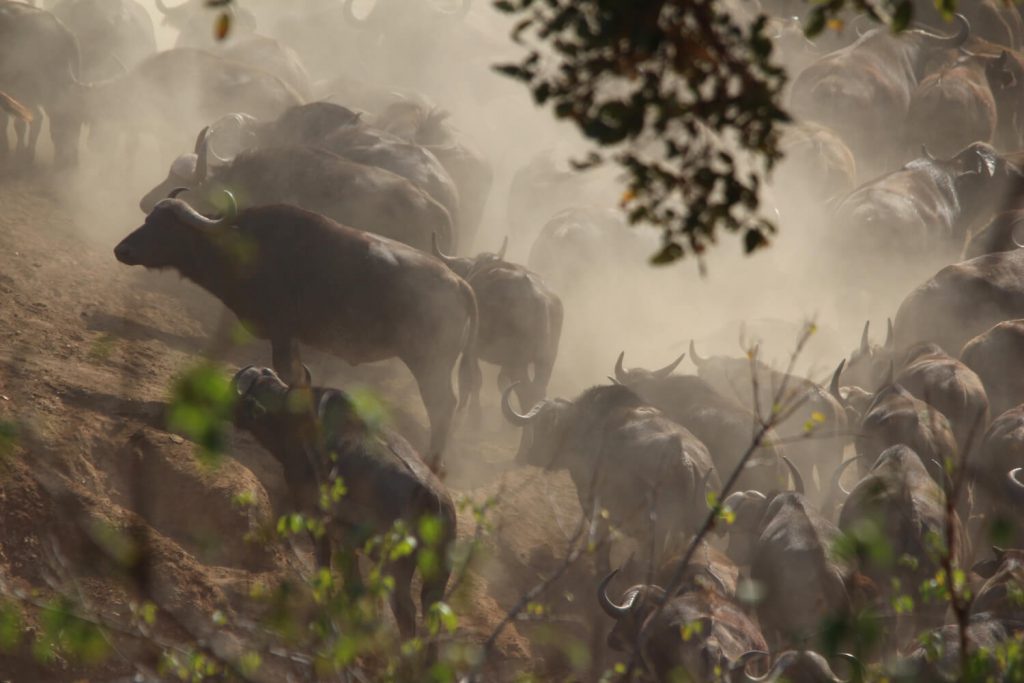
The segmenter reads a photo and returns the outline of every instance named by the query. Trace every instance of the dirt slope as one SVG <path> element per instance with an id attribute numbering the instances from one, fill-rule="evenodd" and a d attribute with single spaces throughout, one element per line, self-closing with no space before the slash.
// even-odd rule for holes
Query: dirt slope
<path id="1" fill-rule="evenodd" d="M 147 539 L 152 563 L 145 579 L 162 611 L 157 623 L 160 636 L 175 642 L 188 631 L 231 653 L 238 645 L 230 627 L 216 627 L 210 617 L 218 609 L 232 619 L 247 612 L 251 588 L 312 567 L 307 549 L 247 541 L 288 507 L 279 465 L 243 434 L 233 434 L 229 456 L 215 470 L 202 466 L 194 456 L 194 445 L 163 426 L 167 392 L 173 377 L 198 359 L 221 309 L 208 297 L 169 274 L 150 274 L 118 265 L 110 252 L 116 238 L 88 239 L 42 178 L 0 182 L 0 422 L 18 427 L 12 450 L 0 466 L 0 576 L 7 591 L 37 589 L 42 599 L 59 589 L 77 594 L 98 614 L 127 620 L 132 587 L 97 547 L 115 547 L 119 537 Z M 500 494 L 500 502 L 490 517 L 496 528 L 487 537 L 459 604 L 464 632 L 477 641 L 485 638 L 522 593 L 558 565 L 580 513 L 573 487 L 564 473 L 550 476 L 511 465 L 518 434 L 501 426 L 493 413 L 480 431 L 463 428 L 454 446 L 450 484 L 456 497 L 479 501 Z M 317 380 L 337 386 L 368 384 L 393 403 L 397 422 L 414 442 L 423 437 L 422 410 L 408 372 L 392 363 L 353 370 L 335 360 L 310 356 Z M 63 661 L 41 668 L 24 649 L 15 656 L 0 658 L 0 678 L 21 681 L 108 680 L 131 672 L 129 664 L 115 656 L 97 668 Z M 536 637 L 538 624 L 521 622 L 510 626 L 498 643 L 500 669 L 517 670 L 541 653 L 548 669 L 559 669 L 565 653 L 547 649 Z M 572 594 L 591 570 L 581 563 L 543 597 L 557 610 L 592 602 L 592 596 Z M 226 373 L 239 363 L 268 363 L 267 347 L 257 342 L 232 355 Z M 137 642 L 117 640 L 126 656 L 151 657 Z M 459 536 L 470 537 L 476 529 L 470 513 L 461 511 Z M 577 623 L 573 632 L 586 639 L 589 631 Z M 274 680 L 274 663 L 268 663 L 267 680 Z"/>

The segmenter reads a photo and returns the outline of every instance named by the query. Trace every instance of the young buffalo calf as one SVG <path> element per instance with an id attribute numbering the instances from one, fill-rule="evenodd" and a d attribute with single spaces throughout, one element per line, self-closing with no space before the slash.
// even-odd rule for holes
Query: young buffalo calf
<path id="1" fill-rule="evenodd" d="M 416 608 L 411 595 L 412 578 L 417 566 L 435 568 L 423 578 L 421 597 L 424 612 L 443 597 L 450 572 L 446 559 L 447 548 L 456 535 L 456 516 L 450 494 L 406 441 L 396 433 L 366 424 L 348 394 L 332 389 L 298 387 L 289 389 L 271 369 L 250 366 L 238 372 L 232 382 L 239 397 L 235 417 L 237 426 L 250 432 L 281 463 L 294 504 L 300 512 L 317 515 L 323 487 L 329 488 L 340 478 L 348 489 L 339 501 L 330 504 L 328 532 L 315 541 L 318 566 L 329 566 L 331 559 L 330 535 L 337 533 L 360 544 L 368 536 L 385 533 L 399 520 L 404 520 L 411 530 L 418 530 L 421 519 L 432 518 L 439 521 L 442 529 L 438 538 L 420 539 L 416 552 L 395 561 L 391 568 L 395 583 L 391 604 L 403 638 L 415 634 Z M 426 551 L 434 554 L 432 558 L 419 558 Z"/>

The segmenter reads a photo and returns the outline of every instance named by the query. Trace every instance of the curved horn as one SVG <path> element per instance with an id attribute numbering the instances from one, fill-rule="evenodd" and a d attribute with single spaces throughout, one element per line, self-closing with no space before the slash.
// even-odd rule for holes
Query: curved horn
<path id="1" fill-rule="evenodd" d="M 661 379 L 669 376 L 682 361 L 685 357 L 686 353 L 683 353 L 675 360 L 666 366 L 658 370 L 651 372 L 656 378 Z"/>
<path id="2" fill-rule="evenodd" d="M 935 161 L 935 157 L 931 154 L 926 144 L 922 143 L 921 148 L 921 152 L 924 157 L 931 161 Z"/>
<path id="3" fill-rule="evenodd" d="M 502 411 L 507 420 L 512 424 L 518 426 L 525 427 L 534 419 L 544 406 L 544 402 L 537 403 L 529 412 L 524 415 L 517 413 L 512 407 L 510 403 L 510 393 L 521 383 L 516 382 L 506 388 L 502 395 Z"/>
<path id="4" fill-rule="evenodd" d="M 863 680 L 864 666 L 856 656 L 850 653 L 842 652 L 836 654 L 836 657 L 845 661 L 850 665 L 852 671 L 851 676 L 841 683 L 858 683 Z"/>
<path id="5" fill-rule="evenodd" d="M 196 142 L 195 152 L 197 156 L 194 180 L 198 186 L 206 179 L 208 171 L 208 155 L 210 127 L 206 126 L 200 132 Z"/>
<path id="6" fill-rule="evenodd" d="M 802 495 L 805 495 L 805 486 L 801 475 L 790 459 L 784 455 L 780 456 L 785 463 L 793 480 L 795 492 Z"/>
<path id="7" fill-rule="evenodd" d="M 618 383 L 624 384 L 626 380 L 626 374 L 623 365 L 624 355 L 624 351 L 621 351 L 617 359 L 615 366 L 615 377 Z"/>
<path id="8" fill-rule="evenodd" d="M 189 190 L 191 188 L 183 187 L 176 187 L 170 191 L 167 197 L 173 199 L 178 197 L 181 193 Z"/>
<path id="9" fill-rule="evenodd" d="M 830 393 L 845 409 L 846 403 L 841 394 L 839 380 L 846 363 L 845 357 L 840 363 L 833 374 L 830 382 L 829 389 Z"/>
<path id="10" fill-rule="evenodd" d="M 691 359 L 695 366 L 700 367 L 706 362 L 706 359 L 700 357 L 695 348 L 694 341 L 691 339 L 689 347 L 689 352 Z"/>
<path id="11" fill-rule="evenodd" d="M 888 350 L 892 350 L 894 343 L 894 332 L 893 323 L 891 318 L 887 318 L 887 332 L 885 341 L 884 348 Z"/>
<path id="12" fill-rule="evenodd" d="M 729 681 L 733 680 L 732 674 L 738 672 L 742 673 L 744 680 L 748 682 L 757 682 L 766 681 L 771 672 L 771 669 L 760 677 L 756 677 L 749 674 L 746 669 L 749 662 L 753 659 L 759 657 L 768 657 L 770 662 L 771 654 L 765 651 L 751 650 L 744 653 L 739 657 L 735 661 L 730 668 L 730 672 Z"/>
<path id="13" fill-rule="evenodd" d="M 951 36 L 944 36 L 919 30 L 916 32 L 931 39 L 938 45 L 951 48 L 957 48 L 963 45 L 966 41 L 970 34 L 970 25 L 967 19 L 961 14 L 958 13 L 954 15 L 954 19 L 957 25 L 957 33 Z"/>
<path id="14" fill-rule="evenodd" d="M 1008 480 L 1013 490 L 1015 490 L 1020 498 L 1024 501 L 1024 480 L 1022 480 L 1022 474 L 1024 474 L 1024 468 L 1018 467 L 1009 471 L 1007 475 Z"/>
<path id="15" fill-rule="evenodd" d="M 505 254 L 506 254 L 509 240 L 508 236 L 506 235 L 503 240 L 501 246 L 496 255 L 497 255 L 498 260 L 504 260 Z"/>
<path id="16" fill-rule="evenodd" d="M 437 237 L 436 232 L 431 235 L 432 254 L 441 260 L 450 267 L 457 265 L 458 262 L 456 258 L 445 254 L 441 251 L 437 242 Z"/>
<path id="17" fill-rule="evenodd" d="M 177 199 L 164 200 L 160 203 L 170 202 L 179 219 L 197 228 L 217 228 L 233 224 L 237 216 L 237 206 L 234 196 L 228 191 L 224 189 L 223 194 L 227 200 L 228 208 L 219 219 L 210 219 L 200 214 L 185 202 Z"/>
<path id="18" fill-rule="evenodd" d="M 172 8 L 166 4 L 163 0 L 155 0 L 156 7 L 165 17 L 169 17 L 181 14 L 187 3 Z"/>
<path id="19" fill-rule="evenodd" d="M 838 467 L 833 475 L 831 486 L 833 492 L 837 490 L 843 493 L 844 495 L 849 496 L 851 492 L 843 488 L 841 480 L 844 473 L 849 466 L 857 461 L 857 456 L 845 461 Z"/>
<path id="20" fill-rule="evenodd" d="M 867 320 L 864 326 L 861 337 L 859 350 L 863 353 L 868 353 L 870 349 L 869 344 L 869 334 L 870 320 Z"/>
<path id="21" fill-rule="evenodd" d="M 1018 236 L 1018 228 L 1024 225 L 1024 219 L 1017 219 L 1013 224 L 1011 230 L 1011 240 L 1016 247 L 1020 248 L 1024 248 L 1024 242 Z"/>
<path id="22" fill-rule="evenodd" d="M 246 395 L 254 385 L 259 375 L 258 371 L 254 365 L 248 365 L 237 372 L 233 378 L 233 382 L 236 389 L 237 395 L 242 396 Z"/>
<path id="23" fill-rule="evenodd" d="M 598 601 L 600 606 L 605 613 L 614 619 L 618 620 L 626 616 L 629 612 L 636 598 L 637 593 L 633 591 L 622 605 L 617 605 L 607 596 L 607 587 L 611 581 L 617 574 L 620 570 L 616 569 L 607 575 L 600 583 L 597 589 Z"/>

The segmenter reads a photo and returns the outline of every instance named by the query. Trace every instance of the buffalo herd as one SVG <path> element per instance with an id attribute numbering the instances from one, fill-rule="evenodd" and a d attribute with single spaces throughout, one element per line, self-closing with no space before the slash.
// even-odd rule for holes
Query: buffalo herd
<path id="1" fill-rule="evenodd" d="M 113 249 L 121 264 L 174 271 L 211 294 L 271 349 L 264 367 L 247 366 L 234 373 L 235 422 L 280 462 L 295 511 L 326 509 L 329 531 L 313 538 L 315 560 L 323 569 L 397 523 L 439 519 L 438 557 L 424 562 L 429 543 L 393 564 L 392 610 L 403 638 L 420 632 L 415 584 L 423 612 L 443 598 L 453 568 L 444 550 L 456 539 L 456 508 L 445 482 L 453 449 L 496 402 L 519 443 L 513 467 L 568 472 L 595 547 L 588 598 L 599 663 L 619 661 L 643 681 L 738 681 L 957 680 L 964 644 L 992 669 L 991 680 L 1019 680 L 1023 664 L 1010 656 L 1024 632 L 1024 373 L 1024 194 L 1024 22 L 1015 5 L 999 0 L 962 0 L 957 15 L 936 10 L 947 3 L 914 0 L 915 20 L 903 33 L 844 14 L 817 37 L 805 38 L 799 17 L 808 7 L 792 0 L 721 0 L 739 18 L 762 12 L 772 17 L 776 57 L 790 70 L 784 101 L 795 120 L 782 133 L 786 159 L 762 194 L 766 207 L 814 246 L 813 275 L 835 291 L 877 297 L 903 282 L 883 343 L 875 342 L 869 326 L 823 378 L 772 365 L 756 346 L 733 357 L 700 340 L 653 371 L 639 367 L 635 348 L 598 369 L 574 399 L 549 396 L 566 323 L 597 281 L 608 291 L 627 286 L 622 271 L 655 251 L 586 180 L 543 144 L 512 175 L 504 215 L 514 248 L 493 228 L 495 163 L 436 101 L 486 101 L 443 76 L 494 40 L 473 18 L 488 11 L 468 1 L 377 0 L 368 11 L 352 1 L 232 2 L 228 36 L 214 36 L 212 3 L 123 0 L 1 1 L 0 6 L 0 159 L 15 174 L 38 164 L 37 143 L 45 121 L 52 140 L 54 173 L 74 172 L 87 154 L 130 160 L 144 147 L 166 161 L 138 203 L 146 218 Z M 368 419 L 350 392 L 318 385 L 304 348 L 356 365 L 398 358 L 412 374 L 429 423 L 429 437 L 419 440 Z M 323 490 L 340 477 L 348 492 L 323 506 Z M 925 587 L 956 583 L 953 598 L 931 595 Z M 497 367 L 497 391 L 485 383 L 481 362 Z M 177 42 L 160 52 L 156 39 L 170 30 Z M 864 322 L 850 297 L 845 315 Z M 687 355 L 697 374 L 677 371 Z"/>

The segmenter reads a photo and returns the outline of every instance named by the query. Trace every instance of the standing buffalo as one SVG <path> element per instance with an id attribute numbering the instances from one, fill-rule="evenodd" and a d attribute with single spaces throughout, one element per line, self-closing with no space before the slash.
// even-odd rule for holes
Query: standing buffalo
<path id="1" fill-rule="evenodd" d="M 961 351 L 960 358 L 979 377 L 984 386 L 990 405 L 991 414 L 996 417 L 1024 402 L 1024 374 L 1007 369 L 1024 368 L 1024 320 L 1007 320 L 997 324 L 967 342 Z"/>
<path id="2" fill-rule="evenodd" d="M 275 205 L 236 211 L 233 198 L 228 193 L 225 216 L 215 220 L 204 217 L 180 199 L 166 199 L 157 204 L 142 225 L 115 247 L 115 255 L 122 263 L 160 269 L 170 267 L 216 296 L 258 337 L 271 340 L 274 367 L 291 387 L 306 381 L 298 344 L 304 343 L 357 364 L 397 357 L 403 361 L 418 383 L 431 426 L 430 463 L 438 468 L 457 405 L 450 374 L 461 353 L 459 371 L 460 393 L 464 400 L 480 381 L 476 355 L 478 320 L 476 300 L 470 287 L 431 256 L 400 243 L 349 228 L 295 206 Z"/>
<path id="3" fill-rule="evenodd" d="M 403 520 L 414 534 L 426 518 L 438 522 L 439 534 L 431 540 L 420 539 L 414 552 L 393 562 L 390 568 L 395 582 L 391 600 L 397 623 L 404 639 L 415 636 L 416 608 L 411 593 L 413 576 L 418 566 L 422 577 L 421 599 L 424 616 L 432 604 L 442 599 L 451 569 L 446 560 L 447 549 L 456 537 L 456 514 L 450 495 L 407 442 L 392 431 L 371 426 L 363 420 L 351 398 L 342 391 L 287 387 L 272 370 L 250 366 L 239 371 L 232 382 L 237 393 L 236 424 L 249 432 L 280 462 L 296 509 L 314 518 L 324 510 L 328 515 L 328 532 L 316 540 L 316 560 L 321 567 L 331 567 L 331 534 L 337 531 L 351 551 L 362 546 L 370 535 L 389 533 L 396 521 Z M 322 491 L 340 479 L 346 486 L 346 494 L 321 510 Z"/>
<path id="4" fill-rule="evenodd" d="M 718 392 L 702 379 L 694 376 L 671 374 L 685 354 L 663 368 L 653 371 L 637 368 L 626 370 L 623 366 L 624 352 L 619 355 L 615 367 L 615 380 L 637 393 L 642 399 L 691 432 L 706 445 L 718 471 L 725 476 L 737 467 L 741 458 L 751 446 L 758 426 L 752 412 Z M 749 460 L 737 483 L 737 487 L 765 491 L 784 487 L 786 474 L 781 457 L 783 450 L 774 432 L 769 432 Z"/>
<path id="5" fill-rule="evenodd" d="M 839 528 L 844 532 L 863 539 L 877 538 L 888 545 L 887 552 L 872 553 L 866 552 L 858 555 L 859 569 L 883 591 L 887 602 L 893 597 L 915 589 L 934 576 L 941 566 L 933 544 L 948 548 L 957 567 L 967 566 L 968 542 L 958 515 L 953 512 L 952 527 L 952 549 L 946 543 L 947 522 L 945 497 L 942 489 L 929 475 L 921 458 L 909 447 L 901 444 L 885 450 L 877 459 L 866 476 L 855 487 L 843 505 L 839 519 Z M 919 605 L 915 617 L 918 625 L 941 623 L 945 605 Z M 869 532 L 869 528 L 877 530 L 877 536 Z"/>
<path id="6" fill-rule="evenodd" d="M 706 447 L 691 433 L 667 418 L 626 387 L 615 385 L 589 388 L 574 400 L 549 399 L 535 405 L 524 416 L 516 412 L 509 403 L 511 387 L 503 393 L 503 412 L 510 423 L 523 428 L 517 462 L 553 470 L 567 469 L 575 485 L 584 514 L 594 515 L 593 524 L 618 528 L 639 543 L 648 566 L 657 566 L 687 533 L 695 531 L 707 513 L 705 488 L 709 484 L 717 490 L 719 479 Z M 597 568 L 607 570 L 610 565 L 609 544 L 603 542 Z"/>
<path id="7" fill-rule="evenodd" d="M 533 405 L 545 397 L 559 348 L 563 318 L 562 303 L 558 296 L 549 290 L 537 275 L 523 267 L 503 260 L 507 241 L 498 254 L 481 254 L 474 258 L 456 258 L 444 254 L 434 242 L 433 253 L 472 287 L 477 299 L 480 319 L 478 343 L 478 358 L 500 367 L 498 378 L 499 392 L 513 384 L 521 405 Z M 471 409 L 479 411 L 479 391 L 471 397 Z"/>
<path id="8" fill-rule="evenodd" d="M 79 81 L 81 67 L 78 43 L 67 27 L 51 13 L 22 2 L 0 1 L 0 90 L 26 107 L 32 116 L 16 118 L 17 153 L 20 164 L 29 165 L 34 161 L 36 143 L 42 129 L 44 112 L 49 119 L 50 133 L 55 151 L 55 163 L 59 166 L 73 165 L 78 159 L 78 141 L 83 121 L 81 102 L 84 87 Z M 7 151 L 6 130 L 0 149 Z"/>
<path id="9" fill-rule="evenodd" d="M 190 202 L 201 210 L 210 208 L 212 202 L 221 198 L 224 190 L 230 191 L 244 207 L 272 204 L 292 204 L 321 214 L 344 225 L 387 237 L 424 251 L 428 250 L 436 235 L 447 249 L 454 243 L 454 231 L 449 213 L 424 192 L 405 179 L 382 169 L 351 162 L 325 150 L 302 146 L 260 147 L 242 152 L 226 165 L 210 168 L 206 130 L 197 138 L 196 153 L 179 157 L 172 165 L 167 178 L 148 193 L 140 202 L 141 209 L 147 213 L 176 187 L 190 190 Z"/>

